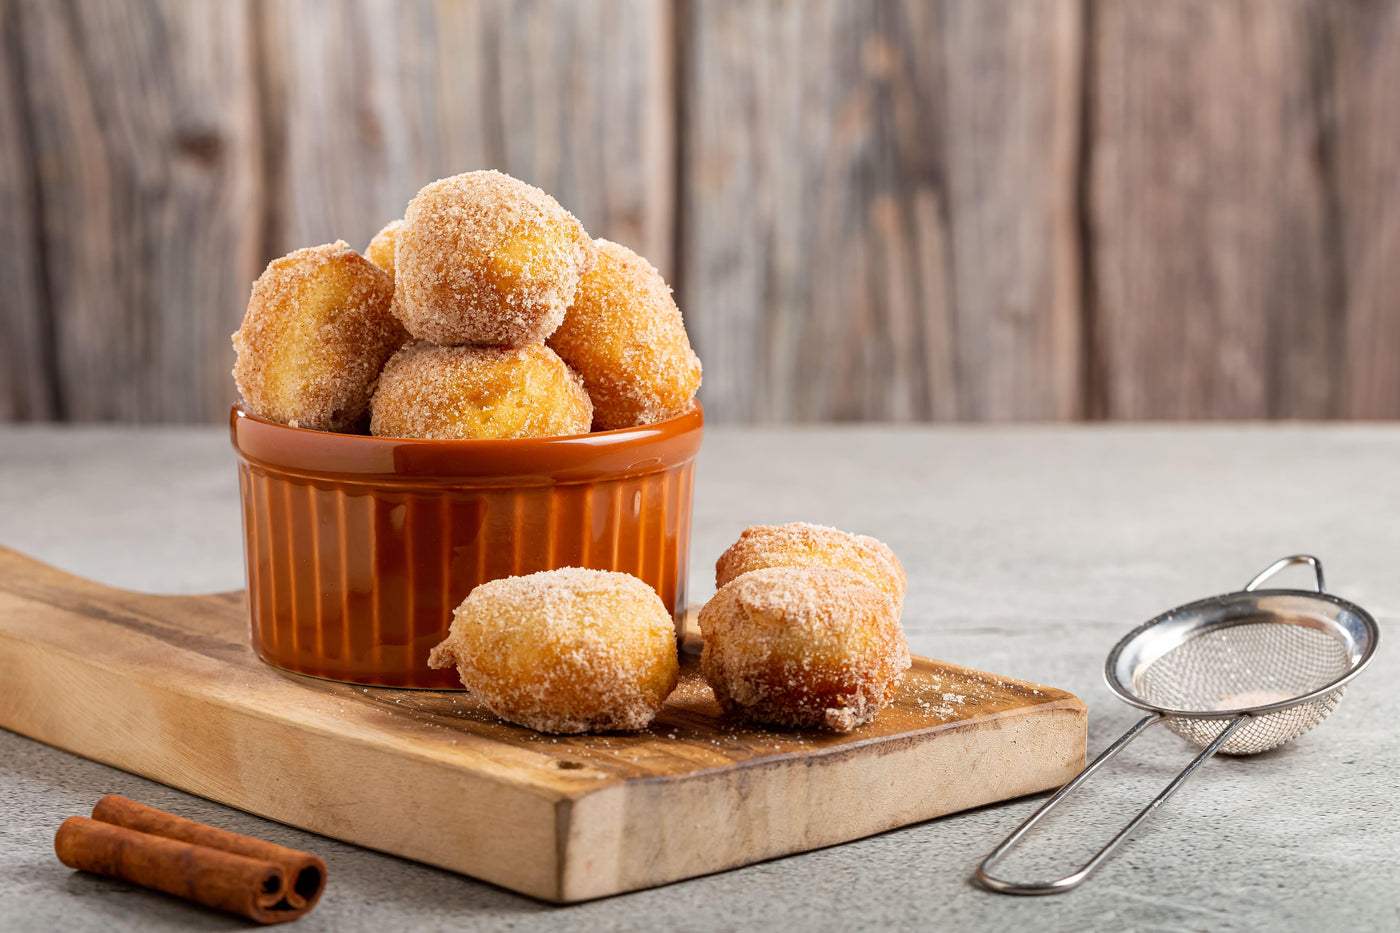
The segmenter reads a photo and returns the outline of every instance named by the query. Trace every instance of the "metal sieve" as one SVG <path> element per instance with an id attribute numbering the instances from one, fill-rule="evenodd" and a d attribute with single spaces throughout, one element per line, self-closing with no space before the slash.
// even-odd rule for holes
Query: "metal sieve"
<path id="1" fill-rule="evenodd" d="M 1124 637 L 1110 652 L 1105 667 L 1106 683 L 1123 701 L 1149 712 L 1010 834 L 976 869 L 977 881 L 996 892 L 1029 895 L 1060 893 L 1078 886 L 1206 761 L 1216 754 L 1251 755 L 1280 746 L 1317 725 L 1337 707 L 1348 683 L 1365 668 L 1375 653 L 1380 631 L 1372 616 L 1356 605 L 1325 592 L 1323 570 L 1315 556 L 1295 555 L 1275 562 L 1238 591 L 1189 603 L 1153 618 Z M 1019 883 L 993 877 L 989 870 L 1040 820 L 1151 725 L 1158 723 L 1203 749 L 1165 789 L 1077 872 L 1056 881 Z M 1315 573 L 1315 591 L 1258 588 L 1272 576 L 1289 565 L 1309 564 Z"/>

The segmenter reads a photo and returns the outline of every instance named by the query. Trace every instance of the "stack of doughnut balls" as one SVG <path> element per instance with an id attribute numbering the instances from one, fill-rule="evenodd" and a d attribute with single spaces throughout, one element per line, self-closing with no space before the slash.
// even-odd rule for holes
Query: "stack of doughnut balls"
<path id="1" fill-rule="evenodd" d="M 912 660 L 899 618 L 907 582 L 898 558 L 883 542 L 819 525 L 752 526 L 717 560 L 717 593 L 699 612 L 703 646 L 701 669 L 723 711 L 733 717 L 778 726 L 848 732 L 872 720 L 889 701 Z M 499 717 L 541 732 L 558 733 L 645 729 L 678 683 L 679 667 L 672 618 L 653 589 L 634 577 L 615 572 L 566 568 L 489 581 L 475 588 L 455 612 L 447 638 L 433 649 L 428 662 L 432 668 L 456 668 L 463 685 Z"/>
<path id="2" fill-rule="evenodd" d="M 496 171 L 476 171 L 438 180 L 418 191 L 400 220 L 391 221 L 372 239 L 363 257 L 343 242 L 302 249 L 271 262 L 253 286 L 245 318 L 233 338 L 237 358 L 233 374 L 246 409 L 265 419 L 299 428 L 404 438 L 487 439 L 576 435 L 656 423 L 689 410 L 701 381 L 701 369 L 666 281 L 651 264 L 624 246 L 590 237 L 579 222 L 544 191 Z"/>
<path id="3" fill-rule="evenodd" d="M 580 223 L 544 191 L 496 171 L 476 171 L 429 183 L 360 255 L 342 241 L 296 251 L 272 262 L 254 284 L 245 317 L 233 339 L 237 357 L 233 374 L 247 411 L 296 428 L 403 438 L 490 439 L 573 435 L 649 424 L 682 414 L 692 406 L 702 373 L 667 283 L 647 261 L 622 245 L 590 238 Z M 717 563 L 717 594 L 701 611 L 702 671 L 725 713 L 761 723 L 848 731 L 871 720 L 888 701 L 911 660 L 899 619 L 906 583 L 899 560 L 882 542 L 817 525 L 751 526 Z M 545 733 L 646 729 L 678 682 L 679 666 L 672 618 L 653 588 L 626 573 L 565 568 L 487 582 L 475 588 L 455 611 L 448 637 L 430 652 L 430 667 L 456 667 L 464 686 L 501 718 Z"/>

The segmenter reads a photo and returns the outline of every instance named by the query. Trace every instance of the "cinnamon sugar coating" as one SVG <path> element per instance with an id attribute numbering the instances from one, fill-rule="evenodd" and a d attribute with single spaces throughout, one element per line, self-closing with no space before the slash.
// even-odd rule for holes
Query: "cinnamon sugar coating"
<path id="1" fill-rule="evenodd" d="M 906 574 L 896 555 L 886 544 L 872 537 L 852 534 L 830 527 L 798 522 L 774 526 L 759 525 L 746 528 L 735 543 L 721 555 L 716 564 L 716 587 L 722 587 L 742 574 L 762 568 L 788 566 L 823 566 L 849 570 L 867 579 L 883 591 L 901 608 L 907 586 Z"/>
<path id="2" fill-rule="evenodd" d="M 247 409 L 266 419 L 296 427 L 346 432 L 362 421 L 376 378 L 383 364 L 408 337 L 392 312 L 393 280 L 341 240 L 331 244 L 297 250 L 271 262 L 254 283 L 243 322 L 232 338 L 237 355 L 233 376 Z"/>
<path id="3" fill-rule="evenodd" d="M 576 295 L 562 323 L 547 343 L 581 375 L 594 403 L 594 430 L 609 430 L 653 423 L 680 414 L 690 406 L 701 381 L 701 365 L 689 343 L 682 317 L 662 276 L 647 260 L 620 244 L 597 239 L 597 265 L 582 278 Z"/>
<path id="4" fill-rule="evenodd" d="M 429 666 L 436 669 L 455 667 L 464 685 L 499 717 L 541 732 L 554 733 L 645 729 L 677 684 L 679 669 L 673 620 L 655 591 L 637 578 L 618 572 L 566 568 L 487 582 L 475 588 L 455 612 L 448 637 L 430 652 Z"/>
<path id="5" fill-rule="evenodd" d="M 367 246 L 364 254 L 367 259 L 386 273 L 392 278 L 394 274 L 397 236 L 404 223 L 401 219 L 395 219 L 388 223 L 376 233 Z"/>
<path id="6" fill-rule="evenodd" d="M 517 349 L 439 346 L 416 340 L 402 348 L 383 368 L 371 405 L 371 433 L 379 436 L 440 439 L 540 437 L 587 434 L 592 418 L 592 406 L 581 380 L 554 352 L 539 344 Z"/>
<path id="7" fill-rule="evenodd" d="M 408 206 L 395 243 L 396 313 L 413 336 L 443 345 L 520 346 L 543 342 L 559 326 L 584 274 L 594 267 L 596 249 L 581 224 L 544 191 L 497 171 L 476 171 L 441 179 L 422 188 Z"/>
<path id="8" fill-rule="evenodd" d="M 779 567 L 750 571 L 729 582 L 700 610 L 699 623 L 703 638 L 702 671 L 724 711 L 758 722 L 800 728 L 821 727 L 844 733 L 870 721 L 889 702 L 912 658 L 893 601 L 865 578 L 846 570 L 817 567 Z"/>

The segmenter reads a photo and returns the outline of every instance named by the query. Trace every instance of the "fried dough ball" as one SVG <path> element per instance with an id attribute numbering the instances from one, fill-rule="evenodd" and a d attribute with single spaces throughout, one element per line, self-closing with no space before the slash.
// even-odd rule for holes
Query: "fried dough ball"
<path id="1" fill-rule="evenodd" d="M 254 283 L 244 320 L 232 337 L 237 356 L 233 376 L 247 408 L 262 418 L 296 427 L 330 431 L 347 431 L 359 423 L 368 406 L 375 380 L 386 359 L 409 337 L 392 314 L 393 280 L 341 240 L 331 244 L 297 250 L 271 262 Z"/>
<path id="2" fill-rule="evenodd" d="M 742 574 L 762 568 L 789 566 L 825 566 L 851 571 L 867 579 L 882 590 L 901 608 L 907 586 L 906 574 L 898 558 L 886 544 L 872 537 L 852 534 L 830 527 L 798 522 L 774 526 L 750 526 L 742 532 L 737 542 L 722 554 L 716 564 L 716 587 L 722 587 Z"/>
<path id="3" fill-rule="evenodd" d="M 389 222 L 371 239 L 364 253 L 367 259 L 393 278 L 395 270 L 396 239 L 404 223 L 400 218 Z"/>
<path id="4" fill-rule="evenodd" d="M 673 620 L 655 591 L 639 579 L 620 572 L 566 568 L 489 581 L 475 588 L 455 612 L 448 637 L 430 652 L 429 666 L 436 669 L 456 666 L 463 684 L 499 717 L 538 731 L 552 733 L 645 729 L 677 684 L 679 671 Z"/>
<path id="5" fill-rule="evenodd" d="M 587 434 L 592 418 L 591 403 L 579 377 L 550 349 L 538 344 L 520 348 L 442 347 L 416 340 L 402 348 L 384 367 L 371 403 L 371 433 L 379 436 L 439 439 L 540 437 Z"/>
<path id="6" fill-rule="evenodd" d="M 594 404 L 594 430 L 609 430 L 653 423 L 679 414 L 689 407 L 701 382 L 701 364 L 691 348 L 680 313 L 662 276 L 648 261 L 624 246 L 597 238 L 597 265 L 582 279 L 571 307 L 547 344 L 582 376 Z"/>
<path id="7" fill-rule="evenodd" d="M 893 602 L 878 588 L 851 571 L 821 567 L 778 567 L 747 572 L 726 585 L 700 610 L 699 623 L 703 638 L 702 671 L 724 711 L 758 722 L 799 728 L 822 727 L 844 733 L 871 721 L 890 700 L 912 658 Z"/>
<path id="8" fill-rule="evenodd" d="M 596 249 L 581 224 L 544 191 L 497 171 L 477 171 L 442 179 L 423 187 L 409 204 L 395 243 L 396 313 L 413 336 L 443 345 L 521 346 L 542 342 L 557 329 L 573 299 L 581 276 L 594 268 Z"/>

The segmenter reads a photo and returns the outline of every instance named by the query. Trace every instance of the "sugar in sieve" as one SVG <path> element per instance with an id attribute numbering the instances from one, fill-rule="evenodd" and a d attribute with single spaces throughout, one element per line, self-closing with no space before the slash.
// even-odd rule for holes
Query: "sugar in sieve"
<path id="1" fill-rule="evenodd" d="M 1295 555 L 1275 562 L 1238 591 L 1189 603 L 1153 618 L 1124 637 L 1110 652 L 1105 667 L 1106 683 L 1123 701 L 1149 712 L 1010 834 L 975 870 L 978 881 L 996 892 L 1029 895 L 1060 893 L 1078 886 L 1206 761 L 1217 753 L 1249 756 L 1282 745 L 1318 724 L 1337 707 L 1348 683 L 1365 668 L 1375 654 L 1380 632 L 1372 616 L 1356 605 L 1325 592 L 1323 569 L 1315 556 Z M 1011 882 L 990 875 L 991 868 L 1040 820 L 1151 725 L 1159 723 L 1203 749 L 1163 791 L 1078 871 L 1059 880 L 1040 882 Z M 1306 562 L 1314 570 L 1316 591 L 1258 588 L 1281 569 Z"/>

